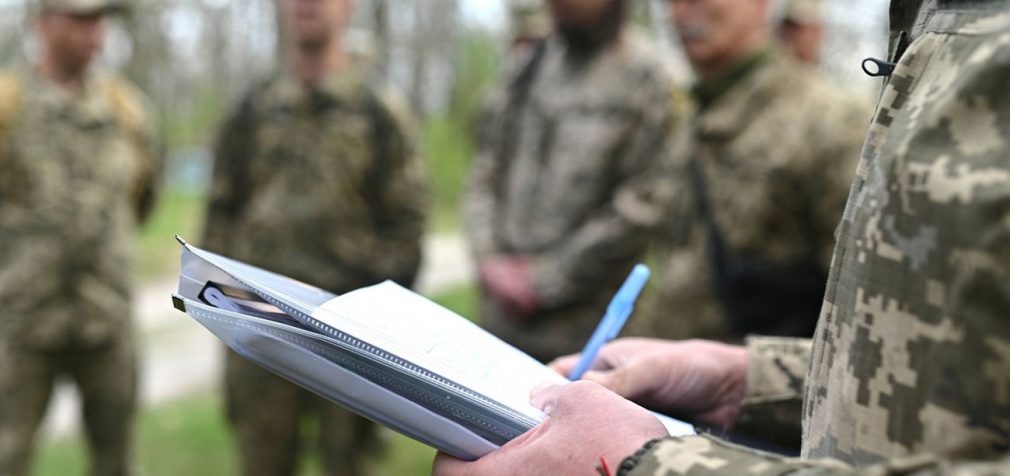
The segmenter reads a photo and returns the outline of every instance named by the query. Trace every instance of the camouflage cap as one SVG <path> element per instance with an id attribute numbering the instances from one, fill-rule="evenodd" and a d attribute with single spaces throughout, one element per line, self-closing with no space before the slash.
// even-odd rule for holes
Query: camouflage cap
<path id="1" fill-rule="evenodd" d="M 821 10 L 822 6 L 820 0 L 786 0 L 783 19 L 789 21 L 803 25 L 820 23 L 822 20 Z"/>
<path id="2" fill-rule="evenodd" d="M 126 6 L 119 0 L 37 0 L 38 11 L 43 12 L 56 12 L 76 14 L 112 13 L 123 10 Z"/>

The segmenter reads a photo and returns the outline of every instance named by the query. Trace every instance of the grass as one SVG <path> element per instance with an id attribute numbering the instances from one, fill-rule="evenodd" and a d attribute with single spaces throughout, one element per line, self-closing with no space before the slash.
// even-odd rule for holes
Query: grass
<path id="1" fill-rule="evenodd" d="M 137 456 L 141 474 L 148 476 L 217 476 L 238 474 L 239 466 L 236 444 L 224 419 L 222 398 L 217 394 L 205 394 L 177 401 L 143 412 L 138 425 Z M 388 432 L 388 446 L 382 457 L 375 462 L 374 475 L 421 475 L 430 473 L 430 465 L 435 453 L 433 449 L 399 434 Z M 87 457 L 83 441 L 77 437 L 59 439 L 42 447 L 37 457 L 33 474 L 37 476 L 84 476 L 87 472 Z M 313 450 L 306 453 L 301 461 L 299 474 L 306 476 L 322 475 L 319 463 L 319 455 Z"/>
<path id="2" fill-rule="evenodd" d="M 238 474 L 238 463 L 235 443 L 225 420 L 221 398 L 217 392 L 186 398 L 141 411 L 138 419 L 136 449 L 141 474 L 148 476 L 217 476 Z M 374 475 L 428 475 L 435 450 L 394 432 L 387 432 L 389 437 L 387 451 L 375 462 Z M 77 435 L 69 435 L 41 445 L 35 459 L 34 476 L 82 476 L 86 474 L 87 460 L 83 440 Z M 473 285 L 466 285 L 432 297 L 435 301 L 463 316 L 474 317 L 477 313 L 477 288 Z M 299 474 L 303 476 L 321 476 L 318 453 L 311 449 L 303 455 Z"/>
<path id="3" fill-rule="evenodd" d="M 445 116 L 435 116 L 426 123 L 422 142 L 433 198 L 433 213 L 428 229 L 437 232 L 453 231 L 460 229 L 460 202 L 463 192 L 470 156 L 472 152 L 470 136 L 455 121 Z"/>

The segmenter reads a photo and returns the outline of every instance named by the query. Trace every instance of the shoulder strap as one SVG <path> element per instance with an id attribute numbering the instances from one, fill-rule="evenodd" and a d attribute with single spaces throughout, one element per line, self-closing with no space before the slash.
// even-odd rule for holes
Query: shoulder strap
<path id="1" fill-rule="evenodd" d="M 0 162 L 3 162 L 4 156 L 4 148 L 6 147 L 7 137 L 19 111 L 21 106 L 21 97 L 22 93 L 20 80 L 14 73 L 6 72 L 0 72 Z"/>
<path id="2" fill-rule="evenodd" d="M 381 222 L 385 217 L 387 211 L 383 192 L 387 184 L 390 168 L 393 164 L 392 134 L 395 134 L 395 121 L 383 102 L 378 92 L 366 86 L 367 95 L 366 102 L 366 112 L 371 122 L 373 163 L 366 179 L 366 199 L 372 208 L 376 219 Z"/>
<path id="3" fill-rule="evenodd" d="M 116 120 L 125 132 L 129 142 L 138 153 L 131 155 L 136 162 L 137 170 L 134 184 L 133 197 L 137 212 L 138 219 L 142 221 L 147 218 L 154 205 L 154 195 L 151 187 L 158 164 L 158 158 L 153 156 L 155 144 L 150 141 L 154 140 L 147 129 L 149 121 L 148 111 L 138 90 L 124 79 L 111 75 L 100 82 L 101 91 L 109 102 Z"/>
<path id="4" fill-rule="evenodd" d="M 533 83 L 547 49 L 547 40 L 540 40 L 535 46 L 526 63 L 522 68 L 512 79 L 508 86 L 508 96 L 502 112 L 501 127 L 501 137 L 506 139 L 500 141 L 497 145 L 497 167 L 507 168 L 514 154 L 514 147 L 519 141 L 519 120 L 520 112 L 526 104 Z M 494 192 L 500 194 L 504 192 L 499 189 Z"/>
<path id="5" fill-rule="evenodd" d="M 713 273 L 718 274 L 718 278 L 727 279 L 737 271 L 729 255 L 727 247 L 721 231 L 716 221 L 711 203 L 707 180 L 701 167 L 700 159 L 696 152 L 689 157 L 689 164 L 688 169 L 696 211 L 705 226 L 710 261 L 713 267 Z"/>
<path id="6" fill-rule="evenodd" d="M 120 78 L 112 77 L 103 82 L 104 93 L 110 102 L 117 119 L 126 130 L 132 141 L 139 145 L 144 142 L 144 126 L 147 112 L 133 86 Z"/>

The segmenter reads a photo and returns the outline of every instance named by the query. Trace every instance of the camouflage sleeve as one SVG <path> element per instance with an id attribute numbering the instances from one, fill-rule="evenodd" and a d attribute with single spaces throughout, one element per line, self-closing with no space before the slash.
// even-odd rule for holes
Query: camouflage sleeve
<path id="1" fill-rule="evenodd" d="M 637 105 L 643 113 L 619 159 L 618 185 L 613 197 L 560 244 L 538 256 L 534 262 L 532 280 L 540 305 L 549 308 L 562 306 L 598 289 L 594 284 L 612 277 L 615 263 L 625 263 L 637 256 L 643 255 L 646 247 L 663 221 L 675 191 L 675 179 L 678 175 L 676 158 L 685 156 L 688 142 L 685 118 L 676 112 L 672 104 L 673 90 L 665 81 L 654 81 L 652 85 L 639 88 Z"/>
<path id="2" fill-rule="evenodd" d="M 735 431 L 784 448 L 799 448 L 801 436 L 801 414 L 804 384 L 811 350 L 811 341 L 807 339 L 753 336 L 747 339 L 748 363 L 747 388 L 742 408 L 734 427 Z"/>
<path id="3" fill-rule="evenodd" d="M 245 97 L 236 111 L 225 120 L 219 132 L 214 151 L 214 163 L 207 211 L 206 209 L 202 246 L 210 251 L 219 252 L 226 252 L 233 237 L 229 236 L 234 228 L 234 224 L 246 199 L 243 193 L 249 189 L 248 178 L 244 172 L 244 162 L 255 145 L 254 138 L 256 133 L 255 106 L 255 92 Z"/>
<path id="4" fill-rule="evenodd" d="M 160 136 L 156 109 L 141 91 L 124 79 L 112 76 L 104 84 L 117 116 L 131 143 L 136 149 L 136 156 L 139 164 L 133 190 L 133 198 L 135 211 L 138 222 L 143 223 L 152 213 L 162 182 L 165 163 L 165 149 Z"/>
<path id="5" fill-rule="evenodd" d="M 463 212 L 465 232 L 472 251 L 478 260 L 496 254 L 499 250 L 494 237 L 493 229 L 497 207 L 497 200 L 495 192 L 497 179 L 501 178 L 501 169 L 497 155 L 499 145 L 496 141 L 500 128 L 497 122 L 501 118 L 502 96 L 493 93 L 486 100 L 476 122 L 474 133 L 475 151 L 466 185 L 465 198 L 463 202 Z"/>
<path id="6" fill-rule="evenodd" d="M 389 154 L 382 161 L 385 168 L 378 192 L 382 209 L 374 213 L 375 232 L 370 239 L 356 243 L 355 256 L 343 256 L 344 261 L 355 269 L 369 270 L 373 279 L 391 279 L 405 286 L 412 286 L 420 267 L 423 238 L 430 199 L 430 192 L 422 156 L 416 151 L 413 122 L 405 102 L 388 90 L 380 98 L 380 106 L 385 107 L 391 119 L 384 153 Z"/>
<path id="7" fill-rule="evenodd" d="M 652 441 L 622 462 L 617 474 L 621 476 L 790 476 L 896 476 L 903 475 L 926 476 L 970 476 L 1001 475 L 1010 473 L 1010 455 L 994 461 L 967 461 L 953 462 L 933 455 L 923 454 L 897 458 L 862 468 L 853 468 L 839 461 L 829 459 L 807 460 L 783 457 L 732 444 L 709 436 L 693 436 L 678 438 L 668 438 Z"/>
<path id="8" fill-rule="evenodd" d="M 138 132 L 137 143 L 144 165 L 138 180 L 135 197 L 138 221 L 142 223 L 148 219 L 153 211 L 163 183 L 166 158 L 165 147 L 159 132 L 160 128 L 154 108 L 145 98 L 142 102 L 144 111 L 142 120 Z"/>

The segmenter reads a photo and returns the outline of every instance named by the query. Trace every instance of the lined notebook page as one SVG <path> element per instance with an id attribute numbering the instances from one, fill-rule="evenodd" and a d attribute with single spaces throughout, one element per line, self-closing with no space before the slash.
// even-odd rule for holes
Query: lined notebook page
<path id="1" fill-rule="evenodd" d="M 314 312 L 312 317 L 394 354 L 506 405 L 538 421 L 542 420 L 544 414 L 529 404 L 529 391 L 542 382 L 563 383 L 567 380 L 529 356 L 447 309 L 390 281 L 376 285 L 360 289 L 330 300 Z"/>

